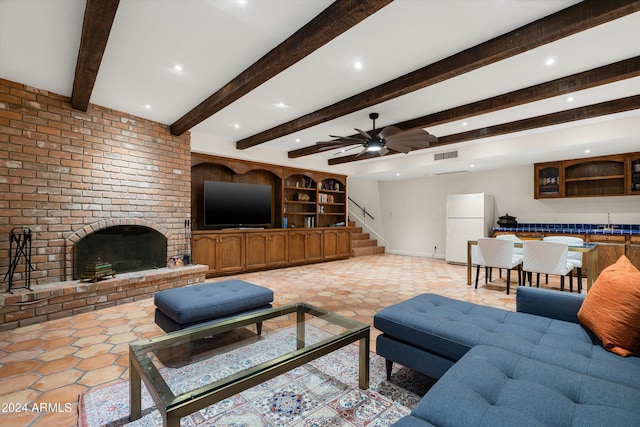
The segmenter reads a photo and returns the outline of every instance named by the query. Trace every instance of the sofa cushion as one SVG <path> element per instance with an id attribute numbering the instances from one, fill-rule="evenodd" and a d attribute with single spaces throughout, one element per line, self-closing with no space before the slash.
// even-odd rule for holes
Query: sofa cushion
<path id="1" fill-rule="evenodd" d="M 603 343 L 605 348 L 621 356 L 640 355 L 640 272 L 623 254 L 615 264 L 609 266 L 603 270 L 589 291 L 578 314 L 578 318 L 582 324 L 594 332 Z"/>
<path id="2" fill-rule="evenodd" d="M 431 389 L 410 414 L 414 417 L 437 426 L 596 426 L 610 425 L 621 426 L 635 426 L 640 418 L 640 390 L 603 379 L 593 377 L 491 346 L 476 346 L 454 365 Z M 413 425 L 410 417 L 404 425 Z"/>
<path id="3" fill-rule="evenodd" d="M 475 345 L 490 345 L 545 362 L 551 363 L 581 373 L 626 384 L 634 388 L 640 388 L 640 358 L 622 358 L 605 350 L 597 344 L 597 339 L 579 324 L 523 313 L 514 312 L 470 303 L 432 294 L 423 294 L 383 309 L 374 316 L 374 326 L 383 332 L 386 336 L 456 362 Z"/>

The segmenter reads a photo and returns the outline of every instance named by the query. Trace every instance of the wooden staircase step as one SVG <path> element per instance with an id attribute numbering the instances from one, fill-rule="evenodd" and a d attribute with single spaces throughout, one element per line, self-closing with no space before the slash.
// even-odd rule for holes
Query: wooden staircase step
<path id="1" fill-rule="evenodd" d="M 372 239 L 368 239 L 364 240 L 365 239 L 361 240 L 358 240 L 352 241 L 352 248 L 357 247 L 364 247 L 377 246 L 377 240 Z"/>
<path id="2" fill-rule="evenodd" d="M 357 240 L 366 240 L 370 239 L 370 237 L 369 233 L 353 233 L 353 231 L 351 235 L 352 237 L 352 241 Z"/>
<path id="3" fill-rule="evenodd" d="M 369 247 L 352 247 L 351 253 L 352 257 L 362 256 L 369 255 L 382 254 L 386 251 L 384 247 L 376 246 L 371 246 Z"/>
<path id="4" fill-rule="evenodd" d="M 356 223 L 353 221 L 349 221 L 348 224 L 351 229 L 351 256 L 353 257 L 369 255 L 381 254 L 385 252 L 385 248 L 382 246 L 378 246 L 377 240 L 371 239 L 369 233 L 364 233 L 362 227 L 356 227 Z"/>

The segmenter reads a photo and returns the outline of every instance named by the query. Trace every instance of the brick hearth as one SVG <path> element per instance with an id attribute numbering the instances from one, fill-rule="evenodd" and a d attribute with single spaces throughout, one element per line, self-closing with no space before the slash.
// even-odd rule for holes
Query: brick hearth
<path id="1" fill-rule="evenodd" d="M 112 278 L 104 279 L 96 283 L 84 281 L 70 281 L 33 286 L 32 290 L 22 289 L 0 295 L 0 331 L 7 330 L 103 308 L 148 298 L 159 291 L 203 282 L 208 266 L 194 265 L 172 269 L 166 268 L 126 273 Z"/>

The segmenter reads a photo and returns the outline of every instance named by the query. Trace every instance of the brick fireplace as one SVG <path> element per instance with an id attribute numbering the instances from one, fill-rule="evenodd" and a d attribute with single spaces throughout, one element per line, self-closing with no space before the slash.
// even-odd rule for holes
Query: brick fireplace
<path id="1" fill-rule="evenodd" d="M 74 246 L 88 235 L 113 227 L 142 227 L 161 235 L 166 241 L 166 256 L 180 256 L 186 251 L 184 225 L 191 213 L 190 135 L 172 136 L 168 126 L 128 114 L 91 104 L 86 113 L 72 109 L 69 98 L 0 78 L 0 240 L 0 279 L 8 269 L 9 235 L 11 229 L 24 226 L 32 230 L 32 257 L 31 288 L 36 294 L 41 287 L 74 280 Z M 13 286 L 20 287 L 23 272 L 17 269 Z M 3 306 L 0 310 L 0 323 L 7 321 L 3 314 L 7 310 Z M 0 295 L 5 293 L 8 284 L 4 281 L 0 286 Z"/>

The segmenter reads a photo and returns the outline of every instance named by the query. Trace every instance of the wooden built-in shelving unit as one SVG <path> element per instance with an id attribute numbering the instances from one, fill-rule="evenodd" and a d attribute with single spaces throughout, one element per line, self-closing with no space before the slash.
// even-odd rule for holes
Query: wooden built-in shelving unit
<path id="1" fill-rule="evenodd" d="M 351 230 L 347 225 L 347 185 L 346 176 L 291 168 L 281 166 L 192 153 L 192 258 L 194 263 L 209 265 L 208 276 L 229 274 L 339 259 L 349 257 L 351 252 Z M 270 185 L 272 189 L 272 222 L 269 227 L 262 230 L 219 230 L 204 226 L 204 184 L 206 180 Z"/>
<path id="2" fill-rule="evenodd" d="M 535 199 L 550 198 L 640 195 L 640 152 L 623 154 L 543 163 L 534 164 L 534 195 Z"/>

